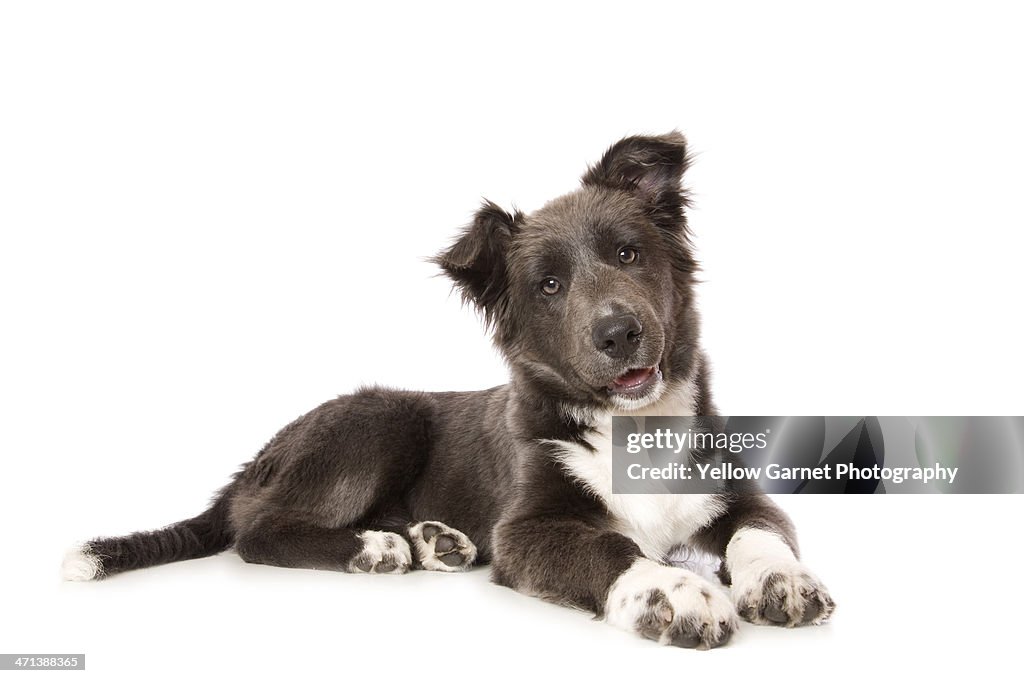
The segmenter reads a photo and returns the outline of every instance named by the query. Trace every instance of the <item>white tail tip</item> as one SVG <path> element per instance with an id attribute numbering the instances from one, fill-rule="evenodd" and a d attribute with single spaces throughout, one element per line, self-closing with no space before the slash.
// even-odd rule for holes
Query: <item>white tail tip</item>
<path id="1" fill-rule="evenodd" d="M 96 579 L 100 575 L 102 566 L 100 558 L 89 549 L 88 545 L 82 544 L 71 549 L 67 552 L 62 563 L 61 574 L 63 579 L 69 581 L 87 581 Z"/>

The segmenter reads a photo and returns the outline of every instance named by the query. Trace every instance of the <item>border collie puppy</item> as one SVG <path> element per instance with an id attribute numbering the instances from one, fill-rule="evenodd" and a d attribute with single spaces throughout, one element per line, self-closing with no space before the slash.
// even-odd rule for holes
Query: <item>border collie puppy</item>
<path id="1" fill-rule="evenodd" d="M 159 530 L 92 540 L 71 551 L 63 564 L 66 579 L 98 579 L 124 571 L 215 554 L 231 547 L 247 562 L 374 574 L 399 574 L 414 569 L 454 572 L 490 562 L 494 583 L 592 612 L 612 624 L 665 644 L 709 649 L 727 643 L 740 618 L 756 623 L 792 626 L 826 621 L 835 606 L 823 584 L 801 564 L 792 524 L 770 499 L 756 492 L 729 487 L 707 494 L 617 495 L 611 489 L 611 415 L 714 415 L 708 369 L 701 349 L 693 290 L 696 265 L 687 233 L 687 198 L 680 182 L 689 162 L 684 137 L 674 132 L 662 136 L 628 137 L 614 144 L 583 176 L 581 186 L 528 215 L 485 203 L 452 245 L 434 260 L 487 321 L 512 373 L 508 384 L 481 391 L 426 393 L 372 387 L 328 401 L 280 430 L 216 497 L 204 513 Z M 684 545 L 722 559 L 720 574 L 733 596 L 692 571 L 665 563 L 667 556 Z"/>

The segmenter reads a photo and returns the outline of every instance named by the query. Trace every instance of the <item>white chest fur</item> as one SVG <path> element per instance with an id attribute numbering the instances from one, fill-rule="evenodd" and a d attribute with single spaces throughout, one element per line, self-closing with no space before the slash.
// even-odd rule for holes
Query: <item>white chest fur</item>
<path id="1" fill-rule="evenodd" d="M 593 451 L 572 442 L 556 441 L 558 456 L 566 471 L 604 503 L 616 529 L 636 542 L 645 556 L 655 560 L 663 560 L 674 547 L 686 542 L 697 531 L 706 526 L 723 512 L 724 508 L 716 496 L 709 494 L 616 494 L 612 492 L 612 455 L 611 412 L 594 416 L 594 429 L 587 439 Z M 638 411 L 618 414 L 643 415 L 694 415 L 693 387 L 689 382 L 669 392 L 657 402 Z"/>

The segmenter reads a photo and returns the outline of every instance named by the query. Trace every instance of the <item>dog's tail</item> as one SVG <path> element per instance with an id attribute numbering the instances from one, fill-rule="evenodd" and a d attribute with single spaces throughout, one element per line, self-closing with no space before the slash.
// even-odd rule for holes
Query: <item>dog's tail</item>
<path id="1" fill-rule="evenodd" d="M 194 518 L 182 521 L 154 531 L 137 532 L 126 536 L 97 538 L 69 550 L 62 563 L 62 575 L 65 580 L 84 581 L 101 579 L 124 571 L 213 555 L 227 549 L 234 540 L 228 517 L 229 487 L 223 491 L 206 511 Z"/>

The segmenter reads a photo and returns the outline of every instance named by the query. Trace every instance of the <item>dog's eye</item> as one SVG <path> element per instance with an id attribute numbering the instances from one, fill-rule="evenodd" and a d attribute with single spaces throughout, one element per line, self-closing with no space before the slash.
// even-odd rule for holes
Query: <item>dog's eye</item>
<path id="1" fill-rule="evenodd" d="M 618 253 L 619 262 L 625 265 L 629 265 L 635 263 L 639 257 L 638 251 L 632 247 L 622 247 Z"/>
<path id="2" fill-rule="evenodd" d="M 553 295 L 559 292 L 561 288 L 561 283 L 556 278 L 548 277 L 543 280 L 541 284 L 542 292 L 546 295 Z"/>

